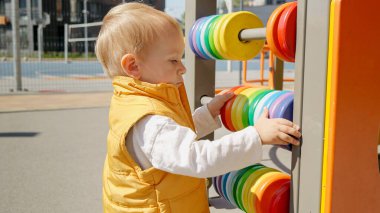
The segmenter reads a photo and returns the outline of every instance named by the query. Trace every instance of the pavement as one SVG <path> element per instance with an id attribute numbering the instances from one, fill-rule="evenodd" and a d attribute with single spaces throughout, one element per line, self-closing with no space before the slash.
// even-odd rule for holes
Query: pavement
<path id="1" fill-rule="evenodd" d="M 102 212 L 101 199 L 101 173 L 104 161 L 106 146 L 105 142 L 108 130 L 108 108 L 112 92 L 55 93 L 21 93 L 0 96 L 0 163 L 0 206 L 1 212 L 23 213 L 28 212 Z M 273 146 L 264 146 L 263 158 L 262 163 L 267 166 L 289 173 L 291 156 L 289 151 Z M 209 190 L 210 212 L 215 213 L 237 213 L 242 211 L 231 206 L 216 193 L 212 186 Z M 214 138 L 219 138 L 229 133 L 224 127 L 215 131 Z M 223 86 L 231 86 L 235 83 L 229 84 L 223 82 Z"/>
<path id="2" fill-rule="evenodd" d="M 105 107 L 109 106 L 109 103 L 112 96 L 112 91 L 108 92 L 79 93 L 42 93 L 26 94 L 8 95 L 0 96 L 0 112 L 14 112 L 29 111 L 50 110 L 69 109 L 92 108 L 101 107 Z"/>

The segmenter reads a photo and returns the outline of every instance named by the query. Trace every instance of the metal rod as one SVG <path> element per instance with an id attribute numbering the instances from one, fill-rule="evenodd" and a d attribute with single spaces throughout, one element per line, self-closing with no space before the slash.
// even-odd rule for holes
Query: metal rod
<path id="1" fill-rule="evenodd" d="M 99 22 L 93 22 L 85 24 L 71 24 L 69 25 L 69 29 L 76 28 L 81 28 L 86 26 L 89 27 L 102 25 L 103 22 L 101 21 Z"/>
<path id="2" fill-rule="evenodd" d="M 266 28 L 255 28 L 253 29 L 246 29 L 242 30 L 239 34 L 239 39 L 243 41 L 258 40 L 266 39 Z"/>
<path id="3" fill-rule="evenodd" d="M 90 38 L 85 39 L 87 38 L 68 38 L 68 42 L 76 42 L 91 41 L 96 41 L 97 37 L 88 37 Z"/>

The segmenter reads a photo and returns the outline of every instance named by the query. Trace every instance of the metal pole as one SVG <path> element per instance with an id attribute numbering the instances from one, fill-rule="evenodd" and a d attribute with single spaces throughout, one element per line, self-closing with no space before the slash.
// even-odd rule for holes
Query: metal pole
<path id="1" fill-rule="evenodd" d="M 239 85 L 243 84 L 242 83 L 242 61 L 240 61 L 239 64 Z M 240 11 L 244 10 L 243 9 L 243 0 L 240 0 Z"/>
<path id="2" fill-rule="evenodd" d="M 38 35 L 37 34 L 38 38 L 38 59 L 40 63 L 42 59 L 43 47 L 43 26 L 44 25 L 40 24 L 39 23 L 37 31 Z"/>
<path id="3" fill-rule="evenodd" d="M 88 59 L 88 40 L 87 42 L 88 33 L 87 26 L 85 26 L 84 29 L 84 35 L 86 40 L 85 41 L 85 57 L 87 61 Z M 84 6 L 83 4 L 84 10 L 83 8 L 84 18 L 84 23 L 87 24 L 87 13 L 88 15 L 87 6 L 87 0 L 84 0 L 83 2 Z"/>
<path id="4" fill-rule="evenodd" d="M 68 63 L 68 24 L 64 24 L 64 57 L 65 63 Z"/>
<path id="5" fill-rule="evenodd" d="M 38 17 L 39 21 L 37 33 L 38 41 L 38 58 L 40 62 L 41 62 L 43 50 L 43 25 L 42 6 L 42 0 L 38 0 L 38 11 L 39 15 Z"/>
<path id="6" fill-rule="evenodd" d="M 13 44 L 13 66 L 16 83 L 16 90 L 18 91 L 22 91 L 21 67 L 20 64 L 20 45 L 19 24 L 19 1 L 17 0 L 12 0 L 12 12 L 13 10 L 12 17 L 12 34 L 13 40 L 12 38 Z"/>
<path id="7" fill-rule="evenodd" d="M 26 0 L 26 6 L 28 21 L 28 45 L 30 54 L 33 53 L 34 48 L 33 33 L 32 21 L 31 8 L 31 0 Z"/>

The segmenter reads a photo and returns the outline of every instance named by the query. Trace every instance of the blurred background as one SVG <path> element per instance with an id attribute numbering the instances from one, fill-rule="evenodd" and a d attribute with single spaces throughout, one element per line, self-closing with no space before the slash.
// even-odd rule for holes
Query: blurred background
<path id="1" fill-rule="evenodd" d="M 124 0 L 0 0 L 0 94 L 8 94 L 32 92 L 85 92 L 112 91 L 110 81 L 104 73 L 94 54 L 94 46 L 104 16 L 110 8 L 121 3 L 130 1 Z M 243 9 L 256 13 L 265 23 L 273 10 L 285 1 L 271 0 L 217 0 L 217 13 L 221 14 L 236 11 Z M 185 22 L 185 0 L 144 0 L 143 2 L 153 6 L 158 9 L 166 12 L 177 20 L 184 29 Z M 229 73 L 239 71 L 239 62 L 216 61 L 217 80 L 218 82 L 218 72 L 225 71 Z M 248 68 L 255 71 L 259 70 L 259 60 L 255 58 L 249 62 Z M 285 63 L 284 72 L 292 71 L 294 65 Z M 236 77 L 228 86 L 241 83 Z M 217 81 L 216 86 L 220 86 Z M 232 79 L 230 76 L 225 78 Z"/>

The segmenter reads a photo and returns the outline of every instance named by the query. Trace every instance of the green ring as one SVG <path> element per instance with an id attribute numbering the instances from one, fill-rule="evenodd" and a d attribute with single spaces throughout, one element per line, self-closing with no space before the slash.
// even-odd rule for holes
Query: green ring
<path id="1" fill-rule="evenodd" d="M 216 58 L 221 59 L 217 56 L 219 55 L 216 55 L 214 51 L 212 50 L 210 41 L 209 37 L 211 28 L 216 19 L 217 19 L 221 16 L 219 15 L 212 17 L 212 19 L 205 28 L 206 29 L 205 31 L 205 35 L 203 39 L 204 39 L 205 43 L 205 45 L 208 51 Z"/>
<path id="2" fill-rule="evenodd" d="M 256 107 L 258 103 L 264 96 L 270 92 L 275 91 L 273 90 L 264 90 L 254 98 L 252 102 L 249 106 L 249 111 L 248 115 L 249 121 L 249 125 L 254 126 L 254 112 Z"/>
<path id="3" fill-rule="evenodd" d="M 254 164 L 253 167 L 246 171 L 237 181 L 237 188 L 234 194 L 236 197 L 236 202 L 239 208 L 243 210 L 244 210 L 244 208 L 242 202 L 242 190 L 245 183 L 247 179 L 251 174 L 260 169 L 265 168 L 266 168 L 265 166 L 258 164 Z"/>
<path id="4" fill-rule="evenodd" d="M 243 107 L 242 114 L 242 121 L 244 128 L 249 126 L 249 117 L 248 119 L 249 113 L 249 107 L 251 104 L 254 98 L 263 91 L 265 91 L 265 89 L 260 89 L 256 91 L 248 97 L 248 101 L 246 101 Z"/>
<path id="5" fill-rule="evenodd" d="M 215 19 L 214 19 L 211 25 L 210 29 L 209 33 L 210 32 L 209 36 L 208 40 L 209 38 L 209 43 L 212 51 L 218 59 L 222 59 L 224 58 L 220 55 L 215 46 L 214 39 L 214 37 L 215 27 L 220 20 L 223 16 L 224 15 L 220 15 Z"/>
<path id="6" fill-rule="evenodd" d="M 221 45 L 221 36 L 220 34 L 222 30 L 222 27 L 224 24 L 229 18 L 232 14 L 233 13 L 230 13 L 222 15 L 222 17 L 218 22 L 215 27 L 214 39 L 214 43 L 215 47 L 218 52 L 222 57 L 224 59 L 229 59 L 232 57 L 229 57 L 228 52 L 224 51 Z"/>
<path id="7" fill-rule="evenodd" d="M 248 170 L 253 167 L 252 165 L 247 167 L 246 167 L 237 171 L 231 182 L 231 187 L 232 185 L 231 190 L 232 190 L 231 194 L 233 195 L 233 200 L 236 204 L 236 207 L 238 207 L 237 204 L 238 206 L 235 193 L 237 187 L 238 179 L 240 179 L 241 174 L 242 175 Z"/>

